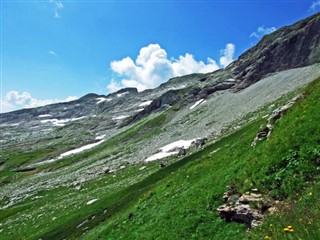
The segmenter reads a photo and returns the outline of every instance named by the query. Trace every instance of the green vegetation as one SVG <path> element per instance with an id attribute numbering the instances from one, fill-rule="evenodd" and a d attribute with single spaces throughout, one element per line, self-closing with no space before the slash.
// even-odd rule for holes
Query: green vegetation
<path id="1" fill-rule="evenodd" d="M 165 168 L 159 170 L 157 162 L 129 166 L 120 172 L 103 175 L 77 186 L 70 185 L 40 192 L 11 207 L 0 211 L 0 223 L 1 239 L 79 239 L 249 239 L 305 239 L 316 240 L 320 234 L 320 223 L 319 219 L 320 209 L 318 202 L 320 195 L 320 100 L 320 77 L 303 90 L 305 95 L 277 121 L 269 140 L 259 142 L 254 149 L 250 144 L 266 119 L 258 119 L 237 131 L 206 147 L 171 164 Z M 262 193 L 280 201 L 280 208 L 276 214 L 267 218 L 263 225 L 250 231 L 242 224 L 226 222 L 217 216 L 216 209 L 222 202 L 222 197 L 227 185 L 232 185 L 240 192 L 245 192 L 255 187 Z M 164 127 L 175 108 L 153 118 L 140 120 L 135 125 L 94 149 L 49 166 L 63 169 L 62 168 L 82 159 L 91 157 L 90 162 L 102 159 L 115 151 L 126 150 L 121 144 L 130 141 L 131 144 L 156 135 Z M 292 226 L 293 232 L 284 231 L 288 226 Z M 98 199 L 93 204 L 87 205 L 91 199 Z M 2 207 L 5 200 L 1 200 Z M 141 170 L 142 165 L 147 167 Z"/>
<path id="2" fill-rule="evenodd" d="M 150 186 L 149 190 L 140 195 L 133 206 L 114 216 L 105 223 L 93 229 L 86 235 L 87 239 L 197 239 L 262 239 L 266 235 L 273 237 L 271 233 L 262 231 L 258 228 L 250 233 L 246 233 L 244 225 L 233 223 L 227 223 L 216 216 L 215 210 L 222 202 L 221 198 L 227 184 L 231 184 L 237 187 L 239 191 L 244 192 L 252 188 L 257 188 L 262 192 L 283 201 L 283 206 L 278 215 L 271 218 L 278 218 L 279 227 L 274 239 L 293 239 L 294 233 L 287 234 L 283 230 L 286 226 L 294 223 L 301 239 L 316 239 L 319 234 L 319 221 L 317 217 L 319 213 L 319 207 L 316 202 L 319 186 L 319 144 L 320 140 L 319 113 L 316 109 L 320 109 L 320 83 L 319 79 L 308 87 L 305 99 L 300 100 L 293 108 L 288 110 L 284 117 L 277 122 L 274 132 L 268 141 L 260 142 L 256 148 L 249 146 L 263 120 L 258 121 L 229 136 L 197 153 L 190 156 L 162 171 L 155 173 L 154 176 L 167 171 L 173 173 L 156 182 L 149 179 L 142 182 Z M 312 204 L 312 200 L 315 205 L 311 211 L 305 209 L 305 204 Z M 291 202 L 301 198 L 301 203 L 292 206 Z M 295 207 L 295 214 L 287 210 L 287 206 Z M 309 220 L 310 224 L 306 224 L 306 215 Z M 309 188 L 313 189 L 314 195 L 310 195 L 311 190 Z M 292 218 L 298 219 L 295 221 L 288 221 Z M 300 197 L 305 195 L 309 198 Z"/>

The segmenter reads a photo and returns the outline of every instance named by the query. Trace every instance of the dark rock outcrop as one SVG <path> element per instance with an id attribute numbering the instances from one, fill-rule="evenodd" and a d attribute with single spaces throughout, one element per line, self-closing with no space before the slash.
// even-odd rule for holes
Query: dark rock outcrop
<path id="1" fill-rule="evenodd" d="M 122 89 L 121 89 L 114 93 L 114 94 L 129 93 L 134 94 L 138 93 L 138 92 L 137 88 L 124 88 Z"/>
<path id="2" fill-rule="evenodd" d="M 230 79 L 225 81 L 216 83 L 211 86 L 208 86 L 204 88 L 200 91 L 199 96 L 200 98 L 204 98 L 218 91 L 221 91 L 229 89 L 235 85 L 235 81 L 232 79 Z"/>
<path id="3" fill-rule="evenodd" d="M 182 148 L 180 148 L 178 153 L 177 156 L 185 156 L 187 152 L 186 153 L 186 149 Z"/>
<path id="4" fill-rule="evenodd" d="M 122 123 L 120 127 L 126 126 L 130 124 L 139 120 L 145 116 L 160 109 L 165 106 L 171 106 L 179 101 L 182 97 L 182 93 L 180 93 L 184 90 L 170 90 L 159 97 L 153 100 L 150 105 L 146 106 L 143 110 L 135 115 L 134 115 L 127 120 Z"/>
<path id="5" fill-rule="evenodd" d="M 195 148 L 199 148 L 203 147 L 208 139 L 206 138 L 198 138 L 192 142 L 191 145 L 192 146 L 197 147 Z"/>
<path id="6" fill-rule="evenodd" d="M 165 163 L 161 162 L 159 165 L 160 170 L 161 169 L 166 167 L 167 165 Z"/>

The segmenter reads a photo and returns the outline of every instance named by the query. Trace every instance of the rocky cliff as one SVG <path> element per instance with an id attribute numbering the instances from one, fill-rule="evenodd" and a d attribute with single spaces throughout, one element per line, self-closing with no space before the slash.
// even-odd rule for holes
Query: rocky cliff
<path id="1" fill-rule="evenodd" d="M 315 14 L 315 15 L 289 26 L 284 27 L 268 35 L 264 36 L 262 40 L 254 47 L 250 49 L 240 56 L 238 60 L 228 66 L 227 70 L 231 71 L 233 78 L 237 79 L 237 88 L 240 89 L 244 88 L 258 81 L 269 74 L 274 72 L 311 65 L 320 62 L 320 13 Z"/>

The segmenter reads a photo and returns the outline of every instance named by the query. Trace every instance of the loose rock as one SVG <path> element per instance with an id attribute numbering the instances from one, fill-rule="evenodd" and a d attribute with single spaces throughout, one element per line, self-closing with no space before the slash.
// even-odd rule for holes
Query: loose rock
<path id="1" fill-rule="evenodd" d="M 248 228 L 252 228 L 260 225 L 263 221 L 265 214 L 270 214 L 275 211 L 275 207 L 271 205 L 272 201 L 267 197 L 257 193 L 255 188 L 255 193 L 249 192 L 245 194 L 240 194 L 236 192 L 234 188 L 227 186 L 228 190 L 223 194 L 223 203 L 217 210 L 218 215 L 223 218 L 228 222 L 235 222 L 244 223 Z"/>
<path id="2" fill-rule="evenodd" d="M 284 112 L 288 109 L 299 99 L 303 97 L 303 94 L 299 94 L 284 105 L 280 107 L 273 111 L 273 112 L 268 119 L 268 121 L 266 127 L 259 131 L 253 141 L 251 145 L 251 146 L 255 147 L 256 146 L 258 141 L 265 139 L 267 139 L 270 137 L 273 127 L 274 122 L 281 118 Z"/>

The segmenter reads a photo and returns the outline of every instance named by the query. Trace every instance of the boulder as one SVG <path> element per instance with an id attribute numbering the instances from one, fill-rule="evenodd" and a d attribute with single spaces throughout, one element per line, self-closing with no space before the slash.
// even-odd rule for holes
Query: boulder
<path id="1" fill-rule="evenodd" d="M 256 193 L 258 191 L 254 191 L 255 193 L 249 192 L 244 194 L 237 193 L 234 188 L 228 187 L 228 190 L 224 193 L 223 198 L 223 204 L 217 208 L 217 213 L 220 217 L 225 219 L 228 222 L 234 221 L 235 222 L 244 223 L 248 228 L 252 228 L 260 225 L 263 221 L 265 214 L 269 214 L 275 211 L 272 206 L 270 199 L 265 196 L 261 194 Z M 272 209 L 272 211 L 268 211 L 268 209 Z"/>
<path id="2" fill-rule="evenodd" d="M 200 148 L 204 146 L 207 140 L 207 138 L 198 138 L 192 142 L 191 146 L 193 146 L 197 148 Z"/>
<path id="3" fill-rule="evenodd" d="M 178 157 L 181 156 L 185 156 L 186 154 L 186 149 L 182 148 L 180 148 L 177 155 Z"/>
<path id="4" fill-rule="evenodd" d="M 160 169 L 165 168 L 167 165 L 166 164 L 161 162 L 159 165 Z"/>

